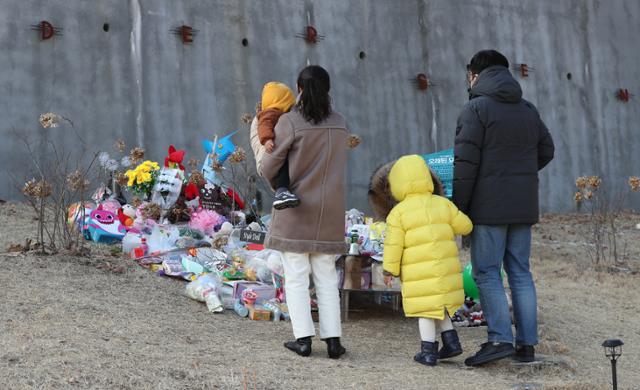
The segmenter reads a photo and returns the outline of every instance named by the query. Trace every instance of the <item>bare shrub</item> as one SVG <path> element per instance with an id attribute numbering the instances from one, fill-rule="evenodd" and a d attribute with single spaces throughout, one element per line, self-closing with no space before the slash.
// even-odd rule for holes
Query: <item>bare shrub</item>
<path id="1" fill-rule="evenodd" d="M 35 148 L 33 143 L 25 136 L 14 131 L 14 135 L 23 142 L 31 164 L 32 178 L 22 182 L 13 176 L 14 182 L 23 184 L 17 184 L 28 202 L 34 210 L 38 224 L 38 241 L 33 247 L 37 248 L 44 254 L 68 250 L 79 254 L 87 252 L 81 232 L 72 224 L 67 223 L 69 207 L 76 202 L 84 202 L 88 197 L 88 191 L 92 177 L 92 171 L 97 155 L 87 164 L 83 164 L 84 156 L 75 157 L 71 152 L 66 151 L 59 141 L 65 137 L 57 135 L 47 137 L 43 146 Z M 47 113 L 41 115 L 39 119 L 43 131 L 65 131 L 63 124 L 68 124 L 73 128 L 73 122 L 55 113 Z M 82 146 L 84 142 L 74 128 L 75 141 Z M 84 150 L 83 146 L 74 149 Z"/>
<path id="2" fill-rule="evenodd" d="M 640 191 L 640 178 L 633 176 L 628 179 L 629 187 L 614 194 L 609 194 L 602 184 L 602 179 L 597 176 L 581 176 L 576 179 L 576 186 L 578 190 L 573 196 L 579 208 L 584 206 L 589 216 L 588 225 L 590 235 L 592 240 L 592 244 L 587 252 L 593 264 L 597 266 L 608 264 L 620 265 L 625 257 L 625 249 L 626 245 L 621 248 L 618 240 L 619 234 L 618 219 L 624 211 L 624 205 L 630 194 Z"/>

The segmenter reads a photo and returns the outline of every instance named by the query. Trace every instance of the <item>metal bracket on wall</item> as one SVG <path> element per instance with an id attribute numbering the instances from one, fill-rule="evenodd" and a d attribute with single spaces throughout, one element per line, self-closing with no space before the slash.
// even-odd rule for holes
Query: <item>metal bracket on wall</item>
<path id="1" fill-rule="evenodd" d="M 315 44 L 324 39 L 326 37 L 323 35 L 319 35 L 316 28 L 313 26 L 309 25 L 305 27 L 305 31 L 302 33 L 296 34 L 296 37 L 300 38 L 305 39 L 306 42 L 310 44 Z"/>
<path id="2" fill-rule="evenodd" d="M 63 35 L 62 32 L 63 28 L 54 27 L 51 22 L 46 21 L 42 21 L 35 25 L 31 25 L 31 30 L 39 31 L 41 36 L 41 40 L 47 40 L 55 36 L 59 36 Z"/>
<path id="3" fill-rule="evenodd" d="M 428 90 L 430 86 L 435 86 L 435 84 L 431 82 L 427 75 L 423 73 L 420 73 L 416 75 L 416 77 L 411 79 L 412 84 L 419 90 L 424 91 Z"/>
<path id="4" fill-rule="evenodd" d="M 522 78 L 530 77 L 529 76 L 529 72 L 533 71 L 535 69 L 527 64 L 521 63 L 523 64 L 514 64 L 513 68 L 512 68 L 514 71 L 519 73 Z"/>
<path id="5" fill-rule="evenodd" d="M 629 93 L 628 89 L 623 89 L 621 88 L 616 91 L 616 98 L 620 101 L 625 103 L 629 102 L 629 101 L 634 95 Z"/>
<path id="6" fill-rule="evenodd" d="M 191 26 L 183 25 L 179 27 L 170 30 L 173 34 L 179 36 L 184 44 L 188 44 L 193 43 L 194 38 L 200 30 L 193 29 Z"/>

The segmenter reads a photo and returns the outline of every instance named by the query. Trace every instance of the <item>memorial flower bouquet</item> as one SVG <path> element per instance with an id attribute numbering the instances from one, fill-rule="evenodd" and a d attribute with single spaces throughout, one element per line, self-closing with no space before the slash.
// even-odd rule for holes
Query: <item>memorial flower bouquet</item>
<path id="1" fill-rule="evenodd" d="M 160 171 L 160 166 L 155 162 L 146 160 L 133 169 L 126 172 L 125 175 L 128 179 L 127 184 L 128 188 L 136 194 L 141 196 L 145 199 L 149 199 L 156 180 Z"/>

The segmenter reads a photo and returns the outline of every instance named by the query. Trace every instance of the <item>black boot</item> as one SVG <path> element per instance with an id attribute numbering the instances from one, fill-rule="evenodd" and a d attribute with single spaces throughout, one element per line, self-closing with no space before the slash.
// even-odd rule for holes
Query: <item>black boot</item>
<path id="1" fill-rule="evenodd" d="M 450 329 L 452 330 L 445 331 L 441 333 L 442 343 L 443 345 L 438 354 L 438 359 L 445 359 L 454 357 L 459 355 L 463 352 L 458 336 L 456 329 Z"/>
<path id="2" fill-rule="evenodd" d="M 431 342 L 421 341 L 421 351 L 414 356 L 415 361 L 428 366 L 435 366 L 437 362 L 438 358 L 438 342 Z"/>
<path id="3" fill-rule="evenodd" d="M 331 337 L 333 338 L 328 338 L 324 340 L 327 344 L 327 349 L 329 357 L 333 359 L 338 359 L 342 355 L 346 353 L 346 349 L 341 345 L 339 337 Z"/>
<path id="4" fill-rule="evenodd" d="M 311 346 L 312 342 L 310 336 L 306 337 L 300 338 L 293 341 L 284 342 L 284 346 L 288 349 L 293 351 L 297 353 L 298 355 L 306 357 L 310 355 L 312 351 Z"/>

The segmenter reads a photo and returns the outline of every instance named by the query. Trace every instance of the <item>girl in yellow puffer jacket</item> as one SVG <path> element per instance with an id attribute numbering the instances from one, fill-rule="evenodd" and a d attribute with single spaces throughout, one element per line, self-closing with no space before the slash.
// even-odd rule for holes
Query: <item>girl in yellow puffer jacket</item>
<path id="1" fill-rule="evenodd" d="M 464 296 L 461 271 L 455 235 L 468 235 L 472 230 L 472 224 L 469 218 L 447 199 L 433 194 L 434 186 L 427 164 L 423 158 L 417 155 L 403 156 L 395 163 L 389 174 L 389 183 L 393 197 L 400 202 L 391 210 L 387 218 L 387 231 L 384 246 L 384 259 L 383 268 L 387 274 L 386 281 L 389 285 L 392 276 L 400 276 L 402 283 L 403 308 L 407 317 L 419 317 L 419 325 L 422 342 L 420 352 L 413 358 L 418 362 L 432 367 L 439 360 L 459 355 L 463 352 L 456 332 L 452 326 L 450 317 L 464 302 Z M 436 338 L 436 324 L 441 329 L 443 346 L 439 352 Z"/>

